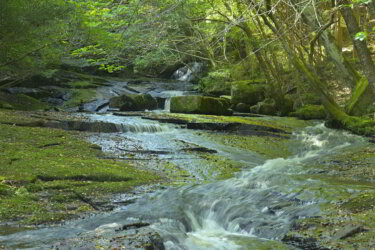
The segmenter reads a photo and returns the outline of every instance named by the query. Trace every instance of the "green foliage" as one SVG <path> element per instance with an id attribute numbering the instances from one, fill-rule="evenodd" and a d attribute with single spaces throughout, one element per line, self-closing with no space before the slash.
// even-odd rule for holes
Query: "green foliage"
<path id="1" fill-rule="evenodd" d="M 3 0 L 0 6 L 0 70 L 6 71 L 8 75 L 13 75 L 23 73 L 30 73 L 30 70 L 37 70 L 58 62 L 68 45 L 67 41 L 70 36 L 68 31 L 75 22 L 72 14 L 74 11 L 73 6 L 62 0 L 53 1 L 49 0 L 40 1 L 36 0 L 25 1 L 21 0 Z M 71 22 L 66 22 L 67 19 Z"/>
<path id="2" fill-rule="evenodd" d="M 204 92 L 206 94 L 216 96 L 225 95 L 229 95 L 230 93 L 231 83 L 230 85 L 231 78 L 230 71 L 227 69 L 220 69 L 215 71 L 209 72 L 207 76 L 202 78 L 199 82 L 200 86 L 200 90 Z"/>
<path id="3" fill-rule="evenodd" d="M 358 32 L 355 36 L 355 40 L 357 40 L 362 41 L 367 39 L 368 35 L 368 33 L 366 32 Z"/>

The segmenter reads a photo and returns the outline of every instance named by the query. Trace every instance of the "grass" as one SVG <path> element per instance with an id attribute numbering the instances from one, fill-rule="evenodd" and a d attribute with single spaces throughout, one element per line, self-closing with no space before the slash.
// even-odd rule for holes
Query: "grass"
<path id="1" fill-rule="evenodd" d="M 54 129 L 31 127 L 22 127 L 0 124 L 0 221 L 15 221 L 20 224 L 36 224 L 54 222 L 71 218 L 85 211 L 92 211 L 96 208 L 91 205 L 96 200 L 101 200 L 114 193 L 125 192 L 138 185 L 150 183 L 158 181 L 158 177 L 151 173 L 137 169 L 133 166 L 119 161 L 98 158 L 103 154 L 97 147 L 80 139 L 77 132 L 71 132 Z M 1 121 L 8 121 L 26 119 L 14 113 L 0 111 Z"/>

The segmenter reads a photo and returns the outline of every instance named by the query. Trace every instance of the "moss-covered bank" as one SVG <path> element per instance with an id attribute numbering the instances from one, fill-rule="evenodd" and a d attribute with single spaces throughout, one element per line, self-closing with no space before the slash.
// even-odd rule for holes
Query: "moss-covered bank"
<path id="1" fill-rule="evenodd" d="M 354 150 L 347 150 L 334 156 L 329 160 L 309 166 L 308 170 L 309 174 L 297 176 L 298 179 L 308 179 L 317 181 L 321 183 L 319 190 L 316 190 L 324 201 L 320 206 L 322 211 L 321 216 L 299 220 L 290 232 L 288 236 L 307 239 L 315 238 L 320 246 L 329 249 L 373 249 L 375 246 L 375 190 L 374 182 L 375 178 L 375 146 L 371 144 Z"/>
<path id="2" fill-rule="evenodd" d="M 98 147 L 79 138 L 78 132 L 71 132 L 54 129 L 44 128 L 21 127 L 1 124 L 1 122 L 21 121 L 26 122 L 29 118 L 16 113 L 0 110 L 0 221 L 4 222 L 11 221 L 21 224 L 35 224 L 59 221 L 71 218 L 85 211 L 93 211 L 101 208 L 98 201 L 108 201 L 108 195 L 129 190 L 138 185 L 150 183 L 157 181 L 158 177 L 148 172 L 143 171 L 123 162 L 101 158 L 102 153 Z"/>

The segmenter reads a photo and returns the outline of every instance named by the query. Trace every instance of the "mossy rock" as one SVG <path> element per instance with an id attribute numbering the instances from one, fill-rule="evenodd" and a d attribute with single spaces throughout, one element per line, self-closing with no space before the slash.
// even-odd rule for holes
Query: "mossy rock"
<path id="1" fill-rule="evenodd" d="M 109 104 L 110 108 L 118 108 L 122 111 L 135 111 L 152 110 L 156 109 L 158 105 L 157 100 L 149 94 L 140 94 L 136 95 L 132 94 L 125 94 L 120 96 L 111 98 Z"/>
<path id="2" fill-rule="evenodd" d="M 134 100 L 139 111 L 140 110 L 152 110 L 157 109 L 158 104 L 157 103 L 156 99 L 149 94 L 140 94 L 135 96 L 134 95 Z"/>
<path id="3" fill-rule="evenodd" d="M 305 120 L 320 119 L 324 119 L 326 118 L 326 114 L 323 105 L 306 105 L 293 112 L 292 112 L 288 115 L 292 116 Z"/>
<path id="4" fill-rule="evenodd" d="M 242 103 L 248 104 L 250 105 L 254 105 L 265 98 L 265 94 L 267 87 L 267 85 L 263 84 L 255 84 L 251 81 L 238 81 L 232 83 L 231 94 L 231 100 L 233 104 Z"/>
<path id="5" fill-rule="evenodd" d="M 218 99 L 222 102 L 226 109 L 229 109 L 231 105 L 231 101 L 230 96 L 220 96 L 220 99 Z"/>
<path id="6" fill-rule="evenodd" d="M 21 94 L 17 94 L 13 95 L 2 92 L 0 92 L 0 108 L 2 105 L 2 108 L 7 109 L 23 110 L 27 111 L 42 110 L 49 108 L 50 107 L 46 104 L 36 99 L 26 95 Z"/>
<path id="7" fill-rule="evenodd" d="M 206 95 L 220 97 L 218 96 L 225 95 L 230 95 L 231 91 L 231 83 L 229 82 L 220 82 L 212 81 L 210 82 L 206 82 L 202 88 L 202 92 Z"/>
<path id="8" fill-rule="evenodd" d="M 200 114 L 223 115 L 228 115 L 229 113 L 227 103 L 223 101 L 219 98 L 208 97 L 202 96 L 179 96 L 177 97 L 172 97 L 171 101 L 170 112 L 173 113 L 185 113 Z"/>
<path id="9" fill-rule="evenodd" d="M 6 102 L 0 100 L 0 109 L 13 109 L 13 106 Z"/>
<path id="10" fill-rule="evenodd" d="M 270 98 L 268 98 L 261 102 L 258 102 L 257 104 L 250 107 L 250 112 L 253 113 L 267 115 L 276 115 L 278 112 L 276 105 L 275 100 Z"/>
<path id="11" fill-rule="evenodd" d="M 250 105 L 248 104 L 242 103 L 238 103 L 237 105 L 236 103 L 234 110 L 235 108 L 235 112 L 236 111 L 244 113 L 248 113 L 250 110 Z"/>
<path id="12" fill-rule="evenodd" d="M 289 97 L 285 96 L 280 100 L 277 101 L 277 109 L 280 115 L 282 116 L 286 116 L 291 112 L 293 112 L 294 108 L 294 101 Z"/>

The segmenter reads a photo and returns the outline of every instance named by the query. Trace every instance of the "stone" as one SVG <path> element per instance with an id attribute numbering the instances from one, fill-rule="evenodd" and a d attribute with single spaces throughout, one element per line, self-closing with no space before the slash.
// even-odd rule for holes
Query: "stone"
<path id="1" fill-rule="evenodd" d="M 148 94 L 125 94 L 123 95 L 111 98 L 109 102 L 109 107 L 112 108 L 119 108 L 121 112 L 122 111 L 136 111 L 153 110 L 157 108 L 158 106 L 157 100 L 155 98 Z"/>
<path id="2" fill-rule="evenodd" d="M 136 106 L 139 111 L 144 110 L 153 110 L 157 109 L 158 105 L 157 100 L 149 94 L 137 94 L 139 95 L 135 95 L 134 98 Z M 120 108 L 121 111 L 127 111 L 125 110 Z"/>
<path id="3" fill-rule="evenodd" d="M 235 110 L 236 111 L 244 113 L 248 113 L 250 110 L 250 105 L 243 103 L 238 103 L 237 105 L 236 103 Z"/>
<path id="4" fill-rule="evenodd" d="M 294 111 L 294 101 L 290 98 L 286 96 L 280 100 L 276 105 L 280 115 L 283 116 L 287 116 L 289 113 Z"/>
<path id="5" fill-rule="evenodd" d="M 306 105 L 302 107 L 293 112 L 290 113 L 289 116 L 293 116 L 304 120 L 321 119 L 325 119 L 326 115 L 326 114 L 322 105 Z"/>
<path id="6" fill-rule="evenodd" d="M 262 102 L 258 102 L 257 104 L 250 107 L 250 112 L 259 114 L 268 115 L 275 115 L 278 113 L 276 105 L 274 100 L 269 98 L 267 98 Z"/>
<path id="7" fill-rule="evenodd" d="M 271 104 L 266 102 L 260 102 L 258 105 L 258 114 L 269 115 L 275 115 L 277 114 L 277 110 L 275 104 Z"/>
<path id="8" fill-rule="evenodd" d="M 267 86 L 268 85 L 262 84 L 255 84 L 250 81 L 251 82 L 245 81 L 237 81 L 239 82 L 234 82 L 232 83 L 231 92 L 231 100 L 233 104 L 242 103 L 244 103 L 250 105 L 254 105 L 264 99 Z"/>
<path id="9" fill-rule="evenodd" d="M 358 225 L 348 225 L 338 231 L 336 233 L 333 237 L 334 240 L 338 240 L 347 238 L 353 236 L 358 233 L 365 231 L 362 226 Z"/>
<path id="10" fill-rule="evenodd" d="M 219 98 L 208 97 L 200 96 L 180 96 L 176 97 L 172 97 L 171 100 L 170 113 L 185 113 L 200 114 L 223 115 L 229 115 L 231 111 L 228 111 L 228 105 Z"/>
<path id="11" fill-rule="evenodd" d="M 6 102 L 4 102 L 0 101 L 0 108 L 5 109 L 13 109 L 13 106 Z"/>

